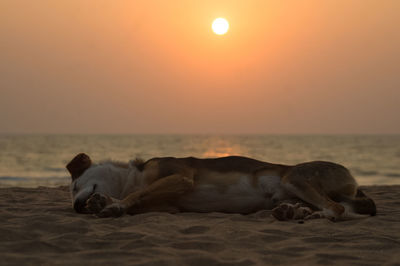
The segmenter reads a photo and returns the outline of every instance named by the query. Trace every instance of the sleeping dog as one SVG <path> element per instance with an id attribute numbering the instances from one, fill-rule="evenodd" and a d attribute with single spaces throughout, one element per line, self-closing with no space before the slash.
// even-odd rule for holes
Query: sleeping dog
<path id="1" fill-rule="evenodd" d="M 331 162 L 313 161 L 292 166 L 279 164 L 274 164 L 239 156 L 233 156 L 209 159 L 164 157 L 151 159 L 147 161 L 135 160 L 125 163 L 109 161 L 93 163 L 88 155 L 82 153 L 75 156 L 66 166 L 72 178 L 71 191 L 73 208 L 79 213 L 92 213 L 100 217 L 117 217 L 126 213 L 133 214 L 153 211 L 180 212 L 221 212 L 246 214 L 265 209 L 272 210 L 272 215 L 279 220 L 323 218 L 334 220 L 375 215 L 376 211 L 375 203 L 359 189 L 354 178 L 345 167 Z"/>

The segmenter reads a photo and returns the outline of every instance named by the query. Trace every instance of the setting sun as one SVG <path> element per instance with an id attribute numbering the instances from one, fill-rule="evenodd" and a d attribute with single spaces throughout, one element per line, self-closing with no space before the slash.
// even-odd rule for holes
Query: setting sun
<path id="1" fill-rule="evenodd" d="M 214 20 L 212 24 L 212 29 L 214 33 L 218 35 L 222 35 L 226 33 L 227 32 L 229 28 L 229 24 L 227 20 L 223 18 L 218 18 Z"/>

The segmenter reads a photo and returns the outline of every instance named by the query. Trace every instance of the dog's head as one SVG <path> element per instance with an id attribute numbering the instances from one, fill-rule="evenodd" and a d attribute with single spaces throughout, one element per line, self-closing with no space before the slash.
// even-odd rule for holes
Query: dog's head
<path id="1" fill-rule="evenodd" d="M 73 208 L 79 213 L 89 213 L 86 207 L 86 202 L 90 197 L 90 196 L 96 192 L 108 195 L 112 197 L 117 197 L 119 192 L 118 183 L 116 179 L 120 173 L 116 171 L 116 167 L 110 163 L 93 164 L 89 156 L 83 153 L 77 155 L 65 166 L 71 175 L 72 181 L 70 187 Z"/>

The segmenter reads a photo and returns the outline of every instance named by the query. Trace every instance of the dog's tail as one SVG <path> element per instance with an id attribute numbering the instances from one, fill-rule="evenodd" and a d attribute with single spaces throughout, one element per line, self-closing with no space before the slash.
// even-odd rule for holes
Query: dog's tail
<path id="1" fill-rule="evenodd" d="M 364 192 L 357 188 L 357 192 L 355 198 L 351 198 L 345 197 L 341 198 L 341 202 L 346 203 L 350 206 L 355 213 L 374 216 L 376 215 L 376 206 L 373 200 L 364 194 Z"/>

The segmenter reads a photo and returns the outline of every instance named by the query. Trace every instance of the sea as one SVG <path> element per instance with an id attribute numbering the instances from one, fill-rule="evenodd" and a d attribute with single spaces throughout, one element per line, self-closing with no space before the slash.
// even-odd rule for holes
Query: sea
<path id="1" fill-rule="evenodd" d="M 83 152 L 89 155 L 94 162 L 110 159 L 120 161 L 128 161 L 138 157 L 144 159 L 167 156 L 180 157 L 194 156 L 201 158 L 209 158 L 233 155 L 245 156 L 269 162 L 292 165 L 304 162 L 316 160 L 332 161 L 348 167 L 360 185 L 389 185 L 400 184 L 400 135 L 0 135 L 0 187 L 37 187 L 42 186 L 51 187 L 69 185 L 71 179 L 65 166 L 77 153 Z"/>

